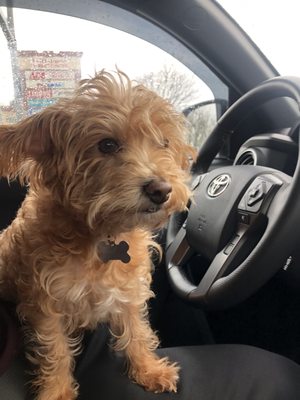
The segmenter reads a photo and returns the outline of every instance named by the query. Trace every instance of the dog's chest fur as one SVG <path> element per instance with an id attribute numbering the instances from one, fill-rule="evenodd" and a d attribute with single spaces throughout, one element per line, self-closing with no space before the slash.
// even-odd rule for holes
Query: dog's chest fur
<path id="1" fill-rule="evenodd" d="M 131 304 L 142 305 L 151 294 L 149 290 L 150 273 L 149 262 L 145 262 L 137 266 L 133 264 L 125 265 L 120 261 L 113 261 L 106 265 L 101 265 L 101 261 L 93 260 L 94 265 L 83 265 L 79 262 L 73 261 L 71 266 L 66 265 L 62 271 L 57 271 L 55 279 L 57 282 L 49 285 L 49 293 L 53 298 L 57 299 L 57 305 L 60 309 L 59 303 L 63 301 L 63 311 L 74 327 L 87 328 L 94 328 L 97 323 L 109 320 L 111 315 L 124 312 L 124 306 Z"/>

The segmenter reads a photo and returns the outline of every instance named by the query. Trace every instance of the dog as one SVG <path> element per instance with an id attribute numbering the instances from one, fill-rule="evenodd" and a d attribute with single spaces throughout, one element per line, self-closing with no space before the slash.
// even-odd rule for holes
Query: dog
<path id="1" fill-rule="evenodd" d="M 153 392 L 176 391 L 180 367 L 166 358 L 159 359 L 155 352 L 160 342 L 148 323 L 147 301 L 154 295 L 150 288 L 152 267 L 151 256 L 153 249 L 160 247 L 153 241 L 153 233 L 166 223 L 171 213 L 185 210 L 190 194 L 187 183 L 193 150 L 185 141 L 186 124 L 183 116 L 174 110 L 169 103 L 147 88 L 132 81 L 121 71 L 111 72 L 103 70 L 90 79 L 82 80 L 71 98 L 63 99 L 16 124 L 0 126 L 0 174 L 11 179 L 18 177 L 22 183 L 28 183 L 28 193 L 14 221 L 0 235 L 0 297 L 17 303 L 17 312 L 24 330 L 24 339 L 27 357 L 33 367 L 32 386 L 37 400 L 74 400 L 80 387 L 73 377 L 74 357 L 80 352 L 82 331 L 94 329 L 101 321 L 108 324 L 112 334 L 114 350 L 123 352 L 128 364 L 128 375 L 136 383 Z"/>

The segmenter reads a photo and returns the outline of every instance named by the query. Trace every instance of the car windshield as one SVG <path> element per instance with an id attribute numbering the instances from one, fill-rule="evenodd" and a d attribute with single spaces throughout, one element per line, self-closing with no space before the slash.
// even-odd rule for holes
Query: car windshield
<path id="1" fill-rule="evenodd" d="M 231 15 L 256 44 L 266 56 L 281 75 L 300 75 L 300 54 L 298 50 L 299 44 L 299 24 L 300 4 L 299 0 L 285 0 L 284 2 L 271 0 L 218 0 L 219 4 Z"/>

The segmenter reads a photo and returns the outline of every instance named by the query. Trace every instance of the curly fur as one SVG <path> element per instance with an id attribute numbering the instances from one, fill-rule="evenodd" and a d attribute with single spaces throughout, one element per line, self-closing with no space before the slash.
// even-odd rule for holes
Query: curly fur
<path id="1" fill-rule="evenodd" d="M 165 100 L 143 86 L 132 83 L 124 73 L 118 72 L 114 74 L 103 71 L 90 80 L 83 80 L 72 98 L 64 99 L 15 125 L 0 126 L 0 174 L 11 179 L 18 177 L 23 182 L 29 182 L 29 191 L 14 221 L 0 236 L 0 296 L 17 303 L 17 310 L 24 327 L 28 358 L 36 369 L 32 383 L 38 400 L 69 400 L 77 398 L 78 386 L 73 377 L 74 355 L 80 351 L 81 334 L 84 329 L 94 329 L 99 322 L 107 322 L 115 339 L 114 346 L 116 351 L 124 351 L 128 361 L 129 376 L 148 390 L 159 391 L 175 391 L 178 378 L 178 366 L 156 356 L 154 352 L 158 345 L 158 340 L 147 319 L 147 301 L 153 294 L 150 289 L 151 275 L 150 248 L 155 247 L 151 232 L 163 225 L 172 212 L 184 210 L 190 194 L 186 185 L 187 173 L 193 151 L 184 141 L 185 121 Z M 101 262 L 96 245 L 109 237 L 118 242 L 125 240 L 129 245 L 130 263 L 125 264 L 120 261 Z M 150 214 L 145 211 L 152 203 L 143 192 L 143 185 L 153 179 L 160 179 L 172 185 L 170 197 L 157 212 Z M 120 147 L 119 151 L 112 154 L 102 154 L 97 144 L 104 138 L 114 138 Z"/>

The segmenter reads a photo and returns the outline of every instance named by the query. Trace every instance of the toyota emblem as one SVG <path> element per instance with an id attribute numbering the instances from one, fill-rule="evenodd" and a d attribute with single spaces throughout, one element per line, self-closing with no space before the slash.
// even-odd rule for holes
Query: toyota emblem
<path id="1" fill-rule="evenodd" d="M 229 185 L 231 181 L 231 179 L 229 175 L 227 174 L 222 174 L 213 179 L 210 183 L 207 189 L 207 192 L 210 197 L 217 197 L 223 193 Z"/>

